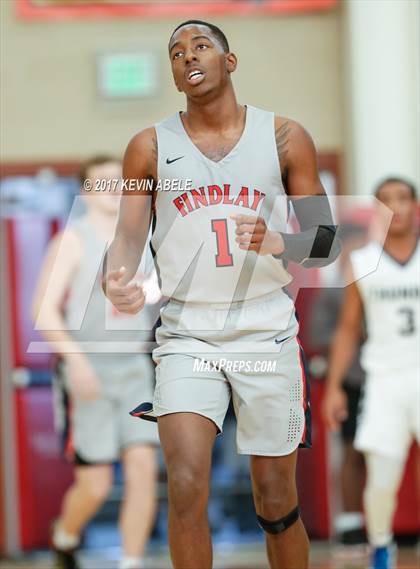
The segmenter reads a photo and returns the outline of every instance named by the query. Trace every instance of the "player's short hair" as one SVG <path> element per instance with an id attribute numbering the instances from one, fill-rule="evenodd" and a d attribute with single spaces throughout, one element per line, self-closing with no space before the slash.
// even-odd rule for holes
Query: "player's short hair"
<path id="1" fill-rule="evenodd" d="M 229 53 L 230 49 L 228 41 L 224 33 L 220 28 L 213 24 L 205 21 L 199 20 L 188 20 L 178 25 L 173 31 L 170 37 L 168 47 L 169 47 L 172 39 L 175 33 L 181 28 L 187 25 L 196 25 L 205 26 L 211 30 L 214 35 L 218 40 L 222 46 L 225 53 Z"/>
<path id="2" fill-rule="evenodd" d="M 88 177 L 89 170 L 93 167 L 100 166 L 104 164 L 113 163 L 120 163 L 120 160 L 113 156 L 104 154 L 102 155 L 97 155 L 90 158 L 84 161 L 79 168 L 78 178 L 82 186 Z"/>
<path id="3" fill-rule="evenodd" d="M 378 197 L 381 189 L 386 185 L 391 184 L 395 184 L 396 183 L 405 185 L 409 189 L 411 196 L 413 200 L 417 200 L 417 190 L 413 183 L 406 179 L 402 177 L 396 176 L 392 176 L 384 179 L 375 187 L 374 193 L 375 197 Z"/>

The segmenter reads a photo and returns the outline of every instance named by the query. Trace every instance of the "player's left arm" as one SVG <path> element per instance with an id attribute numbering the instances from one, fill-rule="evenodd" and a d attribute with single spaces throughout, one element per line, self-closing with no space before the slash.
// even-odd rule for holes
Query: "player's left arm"
<path id="1" fill-rule="evenodd" d="M 303 127 L 294 121 L 282 118 L 276 118 L 275 123 L 276 144 L 283 182 L 286 191 L 292 203 L 301 231 L 295 235 L 268 230 L 264 219 L 250 216 L 236 216 L 237 228 L 237 240 L 240 248 L 253 250 L 262 255 L 271 254 L 276 257 L 294 261 L 306 267 L 320 267 L 332 263 L 337 257 L 340 251 L 339 241 L 336 237 L 336 230 L 327 196 L 320 180 L 318 172 L 316 150 L 311 137 Z"/>

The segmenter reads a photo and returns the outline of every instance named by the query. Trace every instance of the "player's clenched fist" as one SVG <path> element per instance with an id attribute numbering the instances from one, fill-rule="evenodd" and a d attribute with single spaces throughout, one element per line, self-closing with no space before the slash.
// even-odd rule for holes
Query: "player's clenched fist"
<path id="1" fill-rule="evenodd" d="M 103 279 L 103 290 L 108 298 L 119 312 L 130 314 L 137 314 L 143 307 L 145 303 L 145 296 L 144 291 L 141 285 L 138 281 L 132 281 L 128 283 L 125 283 L 125 275 L 126 271 L 125 267 L 121 267 L 120 269 L 109 272 Z"/>
<path id="2" fill-rule="evenodd" d="M 279 254 L 283 253 L 284 249 L 284 244 L 282 236 L 278 232 L 272 231 L 268 229 L 265 220 L 261 217 L 242 215 L 232 215 L 231 217 L 236 223 L 236 241 L 239 245 L 239 248 L 243 250 L 251 250 L 260 255 Z"/>

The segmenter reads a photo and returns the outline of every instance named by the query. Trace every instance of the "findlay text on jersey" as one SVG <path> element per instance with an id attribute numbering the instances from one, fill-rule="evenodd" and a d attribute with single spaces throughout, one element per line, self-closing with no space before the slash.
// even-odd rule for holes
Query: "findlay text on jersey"
<path id="1" fill-rule="evenodd" d="M 252 211 L 256 211 L 261 201 L 265 198 L 265 194 L 255 189 L 251 190 L 246 186 L 242 186 L 238 194 L 231 191 L 231 184 L 223 184 L 223 189 L 218 185 L 210 185 L 206 187 L 199 187 L 198 190 L 192 189 L 187 193 L 185 192 L 172 201 L 183 217 L 196 210 L 202 207 L 206 207 L 220 204 L 237 206 L 251 209 Z"/>

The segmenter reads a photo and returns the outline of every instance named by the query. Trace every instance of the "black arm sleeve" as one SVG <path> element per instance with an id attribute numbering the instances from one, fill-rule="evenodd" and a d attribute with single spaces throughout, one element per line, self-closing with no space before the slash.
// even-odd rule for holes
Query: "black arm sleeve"
<path id="1" fill-rule="evenodd" d="M 281 233 L 285 246 L 285 251 L 279 255 L 273 255 L 277 258 L 294 261 L 308 268 L 325 266 L 335 261 L 341 250 L 340 242 L 337 236 L 337 227 L 334 223 L 329 203 L 327 196 L 312 196 L 293 200 L 293 207 L 301 229 L 301 233 L 293 234 Z"/>

